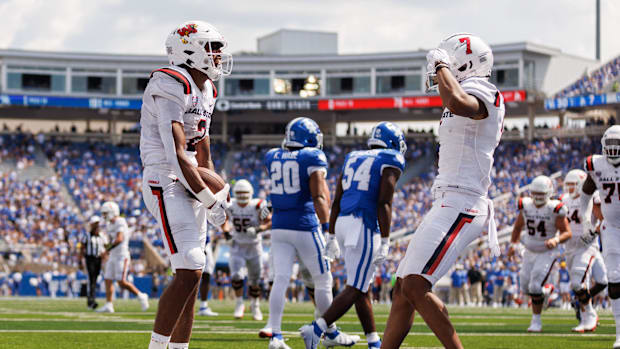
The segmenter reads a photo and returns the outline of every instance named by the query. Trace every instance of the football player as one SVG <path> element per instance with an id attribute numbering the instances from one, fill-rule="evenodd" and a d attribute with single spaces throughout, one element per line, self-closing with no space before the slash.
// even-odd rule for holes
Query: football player
<path id="1" fill-rule="evenodd" d="M 231 74 L 232 56 L 222 51 L 226 48 L 227 41 L 214 26 L 202 21 L 192 21 L 181 24 L 169 34 L 165 44 L 170 66 L 154 71 L 144 92 L 140 123 L 141 127 L 140 150 L 143 167 L 143 199 L 148 210 L 157 220 L 162 233 L 162 238 L 175 275 L 160 298 L 149 349 L 188 348 L 194 316 L 194 306 L 205 260 L 204 250 L 207 233 L 207 221 L 216 226 L 221 226 L 226 220 L 225 203 L 229 189 L 228 185 L 214 194 L 200 176 L 197 166 L 214 170 L 210 148 L 209 131 L 217 94 L 214 82 L 222 76 Z"/>
<path id="2" fill-rule="evenodd" d="M 232 287 L 235 293 L 236 301 L 234 316 L 237 320 L 243 318 L 245 307 L 243 300 L 243 282 L 247 272 L 249 293 L 251 300 L 250 307 L 254 321 L 262 321 L 263 317 L 259 306 L 260 292 L 259 280 L 262 273 L 262 256 L 263 250 L 261 240 L 261 233 L 269 229 L 271 225 L 270 212 L 264 200 L 253 198 L 254 189 L 251 183 L 244 179 L 236 181 L 233 187 L 233 198 L 231 203 L 227 208 L 229 219 L 223 228 L 224 233 L 232 239 L 229 262 L 232 276 Z"/>
<path id="3" fill-rule="evenodd" d="M 586 158 L 584 168 L 588 175 L 582 187 L 581 198 L 581 218 L 584 230 L 582 239 L 593 241 L 596 237 L 596 230 L 593 226 L 591 219 L 592 202 L 591 197 L 598 188 L 600 192 L 601 201 L 600 208 L 603 218 L 600 228 L 601 243 L 603 248 L 603 258 L 607 269 L 608 281 L 608 294 L 610 298 L 616 326 L 616 340 L 612 348 L 616 349 L 620 348 L 620 125 L 615 125 L 606 130 L 601 140 L 602 146 L 602 155 L 591 155 Z"/>
<path id="4" fill-rule="evenodd" d="M 520 251 L 520 240 L 525 248 L 520 274 L 520 283 L 522 292 L 530 296 L 532 304 L 532 320 L 527 332 L 542 332 L 541 314 L 546 298 L 550 295 L 543 292 L 543 288 L 550 276 L 558 254 L 558 245 L 571 239 L 571 230 L 566 216 L 568 212 L 566 206 L 558 200 L 552 200 L 553 186 L 551 179 L 546 176 L 538 176 L 529 184 L 530 197 L 523 197 L 518 200 L 518 206 L 519 214 L 514 224 L 511 239 L 511 246 L 508 252 L 509 257 Z M 521 240 L 521 232 L 525 226 L 527 233 Z"/>
<path id="5" fill-rule="evenodd" d="M 439 169 L 432 188 L 434 201 L 431 210 L 427 212 L 412 238 L 395 274 L 397 278 L 393 291 L 394 297 L 382 344 L 384 348 L 397 348 L 403 341 L 413 323 L 414 311 L 418 312 L 446 348 L 463 348 L 460 340 L 449 319 L 446 307 L 432 292 L 433 285 L 451 269 L 460 253 L 484 231 L 488 231 L 489 244 L 494 255 L 500 254 L 494 217 L 493 202 L 487 198 L 493 164 L 493 154 L 501 138 L 505 109 L 502 95 L 489 80 L 493 64 L 493 55 L 489 46 L 479 37 L 469 34 L 454 34 L 444 40 L 427 54 L 427 89 L 438 89 L 444 108 L 439 127 Z"/>
<path id="6" fill-rule="evenodd" d="M 599 319 L 591 303 L 591 299 L 607 287 L 607 276 L 606 269 L 596 242 L 587 235 L 583 235 L 583 228 L 579 212 L 581 208 L 581 188 L 588 175 L 582 170 L 575 169 L 568 172 L 564 180 L 564 193 L 561 199 L 568 209 L 567 218 L 570 224 L 572 235 L 571 239 L 566 243 L 565 251 L 567 264 L 570 275 L 570 285 L 579 301 L 580 309 L 580 324 L 571 330 L 579 333 L 595 331 Z M 590 288 L 588 274 L 594 279 L 595 284 Z M 587 237 L 582 240 L 582 236 Z"/>
<path id="7" fill-rule="evenodd" d="M 325 313 L 332 301 L 332 277 L 329 264 L 324 255 L 325 241 L 323 233 L 328 231 L 330 195 L 326 180 L 327 168 L 327 161 L 322 149 L 322 134 L 317 124 L 309 118 L 298 117 L 287 124 L 282 148 L 271 149 L 265 156 L 265 163 L 271 182 L 270 198 L 273 208 L 271 238 L 271 251 L 274 269 L 274 280 L 269 299 L 269 318 L 266 328 L 271 328 L 272 334 L 269 345 L 270 349 L 289 348 L 284 342 L 281 332 L 281 325 L 286 291 L 292 275 L 292 267 L 297 254 L 312 276 L 315 288 L 314 294 L 317 307 L 321 313 Z M 327 336 L 345 345 L 353 345 L 359 338 L 340 332 L 334 326 L 327 329 Z"/>
<path id="8" fill-rule="evenodd" d="M 129 248 L 130 232 L 125 218 L 120 217 L 120 210 L 118 204 L 109 200 L 103 204 L 101 208 L 101 214 L 106 224 L 105 227 L 106 233 L 112 241 L 107 245 L 104 254 L 108 259 L 105 265 L 104 271 L 104 275 L 106 294 L 106 304 L 94 311 L 101 312 L 113 313 L 114 309 L 113 305 L 114 281 L 116 281 L 121 288 L 127 290 L 136 296 L 141 304 L 142 311 L 146 311 L 149 308 L 148 295 L 139 291 L 131 282 L 127 281 L 127 274 L 129 267 L 130 259 Z"/>
<path id="9" fill-rule="evenodd" d="M 339 258 L 341 245 L 343 254 L 347 278 L 347 286 L 334 300 L 322 317 L 300 329 L 307 349 L 316 349 L 326 328 L 341 317 L 355 304 L 358 315 L 367 338 L 368 348 L 381 348 L 381 342 L 376 330 L 371 302 L 368 293 L 369 286 L 373 282 L 375 270 L 386 260 L 388 254 L 392 209 L 392 200 L 397 181 L 404 169 L 405 163 L 403 155 L 406 150 L 406 145 L 402 131 L 395 125 L 389 122 L 381 122 L 374 127 L 367 143 L 370 150 L 350 152 L 346 157 L 336 190 L 335 196 L 330 215 L 330 229 L 327 239 L 326 254 L 329 259 Z M 327 335 L 322 342 L 327 348 L 336 345 Z"/>

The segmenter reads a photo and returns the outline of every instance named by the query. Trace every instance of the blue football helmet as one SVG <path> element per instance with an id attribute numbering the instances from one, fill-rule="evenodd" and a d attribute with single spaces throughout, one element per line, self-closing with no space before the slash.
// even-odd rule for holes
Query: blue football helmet
<path id="1" fill-rule="evenodd" d="M 376 146 L 384 148 L 394 149 L 402 154 L 404 154 L 407 148 L 404 135 L 401 129 L 396 125 L 390 122 L 383 121 L 374 126 L 372 130 L 371 135 L 367 142 L 368 147 Z"/>
<path id="2" fill-rule="evenodd" d="M 282 144 L 284 148 L 295 148 L 314 147 L 322 150 L 323 142 L 323 135 L 317 123 L 311 119 L 306 117 L 298 117 L 289 122 L 286 127 L 285 138 Z"/>

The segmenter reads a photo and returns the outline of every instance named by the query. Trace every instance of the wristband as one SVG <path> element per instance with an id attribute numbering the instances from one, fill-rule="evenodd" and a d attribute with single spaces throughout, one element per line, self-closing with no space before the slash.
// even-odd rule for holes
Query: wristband
<path id="1" fill-rule="evenodd" d="M 560 242 L 560 238 L 561 237 L 557 236 L 553 238 L 556 240 L 556 244 L 558 245 L 562 242 Z"/>
<path id="2" fill-rule="evenodd" d="M 215 197 L 211 191 L 207 186 L 203 190 L 196 194 L 197 199 L 200 201 L 209 209 L 214 205 L 216 201 Z"/>
<path id="3" fill-rule="evenodd" d="M 443 63 L 440 63 L 435 66 L 435 73 L 437 73 L 439 69 L 444 68 L 449 68 L 447 64 Z"/>
<path id="4" fill-rule="evenodd" d="M 325 222 L 327 223 L 323 223 L 321 224 L 321 228 L 323 232 L 324 233 L 328 233 L 329 231 L 329 222 Z"/>

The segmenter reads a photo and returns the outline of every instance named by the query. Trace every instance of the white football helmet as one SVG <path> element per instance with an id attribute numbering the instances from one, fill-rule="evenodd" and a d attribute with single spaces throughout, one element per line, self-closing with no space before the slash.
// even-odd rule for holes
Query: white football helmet
<path id="1" fill-rule="evenodd" d="M 212 25 L 203 21 L 190 21 L 182 24 L 171 32 L 165 42 L 166 50 L 170 64 L 173 65 L 185 65 L 198 70 L 205 74 L 213 81 L 219 80 L 221 76 L 229 76 L 232 70 L 233 61 L 230 53 L 223 52 L 227 45 L 227 41 L 219 31 Z"/>
<path id="2" fill-rule="evenodd" d="M 104 220 L 108 221 L 120 215 L 120 209 L 117 203 L 116 203 L 112 201 L 107 201 L 102 205 L 101 209 L 101 213 Z"/>
<path id="3" fill-rule="evenodd" d="M 252 184 L 248 180 L 243 179 L 236 181 L 236 182 L 233 188 L 233 193 L 234 197 L 239 204 L 246 205 L 249 203 L 253 196 L 253 192 L 254 192 Z"/>
<path id="4" fill-rule="evenodd" d="M 450 62 L 445 62 L 456 79 L 459 83 L 468 78 L 473 77 L 479 77 L 488 78 L 491 76 L 491 72 L 493 65 L 493 54 L 490 47 L 479 37 L 468 33 L 459 33 L 451 35 L 440 42 L 438 48 L 445 50 L 447 52 Z M 437 90 L 437 83 L 435 77 L 435 71 L 426 71 L 426 85 L 427 91 Z"/>
<path id="5" fill-rule="evenodd" d="M 553 193 L 553 184 L 550 178 L 546 176 L 543 175 L 535 177 L 530 184 L 529 188 L 533 201 L 536 206 L 541 206 L 547 203 L 551 197 Z"/>
<path id="6" fill-rule="evenodd" d="M 602 153 L 606 158 L 608 162 L 614 166 L 620 164 L 620 125 L 615 125 L 608 128 L 605 132 L 601 140 L 602 146 Z"/>
<path id="7" fill-rule="evenodd" d="M 585 181 L 587 177 L 586 172 L 580 169 L 574 169 L 569 171 L 565 177 L 563 185 L 564 191 L 567 194 L 572 198 L 576 198 L 580 194 L 582 186 Z"/>

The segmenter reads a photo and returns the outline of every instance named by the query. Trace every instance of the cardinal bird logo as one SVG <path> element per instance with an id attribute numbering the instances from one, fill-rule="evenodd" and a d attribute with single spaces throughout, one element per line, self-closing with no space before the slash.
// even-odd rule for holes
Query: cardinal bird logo
<path id="1" fill-rule="evenodd" d="M 193 33 L 196 33 L 197 31 L 197 25 L 195 24 L 189 24 L 177 30 L 177 32 L 180 36 L 185 37 L 183 36 L 188 36 Z"/>

